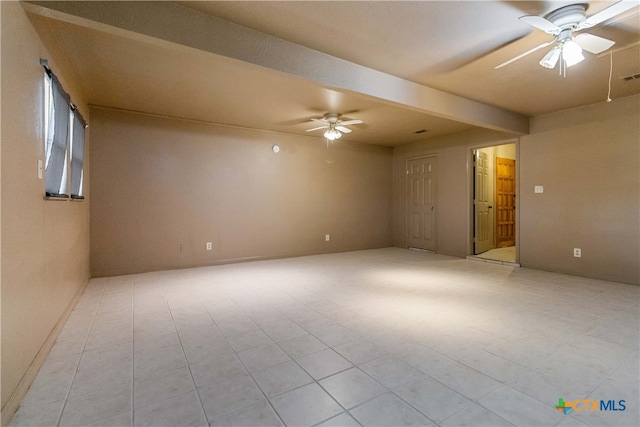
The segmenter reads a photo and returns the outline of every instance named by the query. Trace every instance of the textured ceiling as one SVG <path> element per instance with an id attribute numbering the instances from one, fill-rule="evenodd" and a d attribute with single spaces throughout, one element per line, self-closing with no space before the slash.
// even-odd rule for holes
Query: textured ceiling
<path id="1" fill-rule="evenodd" d="M 587 105 L 606 99 L 609 73 L 609 57 L 600 58 L 588 53 L 584 62 L 570 69 L 566 78 L 559 76 L 557 70 L 546 70 L 537 63 L 550 48 L 535 53 L 500 70 L 494 70 L 495 66 L 550 39 L 550 36 L 519 21 L 518 17 L 530 14 L 543 16 L 560 7 L 581 2 L 577 1 L 430 1 L 372 2 L 367 1 L 335 2 L 205 2 L 195 1 L 181 4 L 266 33 L 375 69 L 431 87 L 531 116 Z M 637 7 L 585 32 L 617 41 L 613 50 L 636 43 L 635 47 L 614 54 L 612 94 L 617 97 L 640 92 L 640 81 L 626 83 L 617 77 L 640 72 L 640 11 Z M 591 15 L 615 3 L 615 1 L 591 1 L 587 13 Z"/>
<path id="2" fill-rule="evenodd" d="M 537 64 L 545 50 L 496 71 L 494 66 L 550 38 L 542 32 L 533 30 L 516 18 L 525 14 L 545 14 L 568 2 L 365 2 L 179 2 L 194 22 L 176 17 L 175 22 L 137 23 L 133 12 L 124 32 L 117 21 L 109 26 L 88 4 L 78 3 L 64 13 L 50 12 L 48 3 L 25 7 L 42 39 L 51 51 L 62 52 L 90 104 L 252 128 L 304 135 L 312 117 L 321 117 L 324 112 L 336 112 L 365 121 L 343 140 L 392 146 L 414 142 L 479 126 L 491 128 L 495 107 L 527 116 L 543 114 L 603 101 L 607 95 L 610 57 L 587 56 L 587 60 L 569 69 L 566 77 L 559 76 L 556 70 L 545 70 Z M 588 32 L 614 40 L 612 98 L 640 92 L 640 80 L 625 82 L 617 77 L 640 72 L 640 17 L 637 7 Z M 197 23 L 201 13 L 240 25 L 241 33 L 230 32 L 215 54 L 200 45 L 208 42 L 197 40 L 190 45 L 186 40 L 190 29 L 198 38 Z M 297 53 L 296 46 L 310 47 L 297 60 L 305 65 L 304 58 L 326 58 L 336 64 L 335 77 L 315 68 L 312 60 L 308 70 L 289 72 L 285 64 L 269 65 L 268 52 L 280 54 L 288 62 L 286 53 Z M 368 89 L 363 90 L 365 79 L 351 81 L 350 67 L 342 68 L 331 57 L 359 65 L 360 69 L 385 73 L 380 96 Z M 244 52 L 234 52 L 234 46 L 245 36 L 272 43 L 262 52 L 248 52 L 260 60 L 243 59 Z M 421 108 L 421 87 L 438 89 L 458 97 L 445 98 L 434 108 Z M 130 8 L 151 7 L 150 3 L 110 2 L 107 11 L 125 13 Z M 463 105 L 459 114 L 448 104 L 467 99 L 483 103 Z M 273 49 L 275 37 L 291 42 L 276 53 Z M 591 2 L 589 15 L 613 3 Z M 144 29 L 156 26 L 170 34 L 166 38 Z M 290 69 L 299 67 L 292 56 Z M 397 88 L 393 78 L 400 78 Z M 425 128 L 427 133 L 414 133 Z M 615 50 L 636 43 L 633 47 Z"/>

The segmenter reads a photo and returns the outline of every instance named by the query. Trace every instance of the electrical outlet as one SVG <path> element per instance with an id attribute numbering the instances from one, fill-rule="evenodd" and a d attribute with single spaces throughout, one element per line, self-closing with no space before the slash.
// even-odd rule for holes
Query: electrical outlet
<path id="1" fill-rule="evenodd" d="M 574 247 L 573 252 L 574 257 L 579 257 L 577 258 L 581 257 L 581 249 L 579 248 L 575 248 Z"/>
<path id="2" fill-rule="evenodd" d="M 534 188 L 534 192 L 540 194 L 538 193 L 543 193 L 544 189 L 544 187 L 540 185 L 536 185 Z"/>
<path id="3" fill-rule="evenodd" d="M 330 236 L 331 235 L 327 234 L 325 236 L 325 241 L 328 242 L 330 241 Z"/>
<path id="4" fill-rule="evenodd" d="M 207 251 L 211 251 L 212 249 L 212 242 L 207 242 L 206 245 L 206 249 Z"/>

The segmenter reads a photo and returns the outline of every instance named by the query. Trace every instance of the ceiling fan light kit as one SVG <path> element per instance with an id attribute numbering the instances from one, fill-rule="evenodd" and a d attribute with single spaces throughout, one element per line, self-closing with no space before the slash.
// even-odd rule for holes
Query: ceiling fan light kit
<path id="1" fill-rule="evenodd" d="M 584 60 L 585 59 L 582 53 L 582 47 L 572 40 L 568 40 L 562 44 L 562 56 L 568 68 Z"/>
<path id="2" fill-rule="evenodd" d="M 343 133 L 350 133 L 353 131 L 344 125 L 350 125 L 363 124 L 362 120 L 353 120 L 341 121 L 341 114 L 331 113 L 326 113 L 322 119 L 311 119 L 312 121 L 322 123 L 322 126 L 321 126 L 306 130 L 308 132 L 324 129 L 326 129 L 323 135 L 328 141 L 333 141 L 340 138 Z"/>
<path id="3" fill-rule="evenodd" d="M 571 39 L 569 39 L 554 47 L 551 51 L 547 53 L 543 59 L 539 62 L 541 66 L 550 69 L 554 69 L 560 59 L 563 66 L 560 69 L 560 73 L 567 68 L 577 64 L 585 59 L 584 55 L 582 53 L 582 49 L 576 42 Z"/>
<path id="4" fill-rule="evenodd" d="M 336 129 L 332 127 L 331 127 L 325 131 L 323 135 L 327 139 L 331 141 L 338 139 L 342 136 L 341 132 Z"/>
<path id="5" fill-rule="evenodd" d="M 566 69 L 584 60 L 583 50 L 595 54 L 601 53 L 611 48 L 616 42 L 587 33 L 573 34 L 579 31 L 595 26 L 638 5 L 635 1 L 619 1 L 611 6 L 587 18 L 586 11 L 588 4 L 575 4 L 562 7 L 548 14 L 545 18 L 534 15 L 528 15 L 518 18 L 523 22 L 554 36 L 554 40 L 542 44 L 495 67 L 497 69 L 516 61 L 538 50 L 555 43 L 554 47 L 543 57 L 539 64 L 545 68 L 552 69 L 560 62 L 560 74 L 566 74 Z"/>
<path id="6" fill-rule="evenodd" d="M 556 46 L 549 52 L 545 55 L 543 59 L 539 62 L 543 67 L 551 69 L 555 68 L 556 65 L 559 59 L 562 54 L 562 48 Z"/>

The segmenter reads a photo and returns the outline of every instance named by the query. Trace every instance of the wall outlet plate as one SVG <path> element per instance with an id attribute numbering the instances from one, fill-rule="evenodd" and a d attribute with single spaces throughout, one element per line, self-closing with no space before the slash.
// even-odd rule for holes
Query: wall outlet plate
<path id="1" fill-rule="evenodd" d="M 330 235 L 328 234 L 325 235 L 325 240 L 326 242 L 330 241 Z"/>
<path id="2" fill-rule="evenodd" d="M 206 250 L 208 251 L 212 250 L 212 242 L 207 242 L 206 245 Z"/>
<path id="3" fill-rule="evenodd" d="M 579 248 L 574 248 L 573 251 L 574 257 L 581 257 L 581 249 Z"/>
<path id="4" fill-rule="evenodd" d="M 534 192 L 538 194 L 541 193 L 543 193 L 544 189 L 545 188 L 541 185 L 536 185 L 534 188 Z"/>

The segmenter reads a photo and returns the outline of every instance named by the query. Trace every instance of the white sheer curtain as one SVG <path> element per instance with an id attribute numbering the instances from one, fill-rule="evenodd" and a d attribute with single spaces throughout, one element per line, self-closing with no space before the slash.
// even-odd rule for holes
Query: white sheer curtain
<path id="1" fill-rule="evenodd" d="M 82 198 L 83 176 L 84 144 L 86 123 L 83 118 L 76 109 L 73 113 L 71 149 L 71 198 Z"/>
<path id="2" fill-rule="evenodd" d="M 64 91 L 55 75 L 51 74 L 51 99 L 49 111 L 53 110 L 52 114 L 49 114 L 46 141 L 45 184 L 47 196 L 66 196 L 67 190 L 67 177 L 68 149 L 70 117 L 71 112 L 69 95 Z"/>

